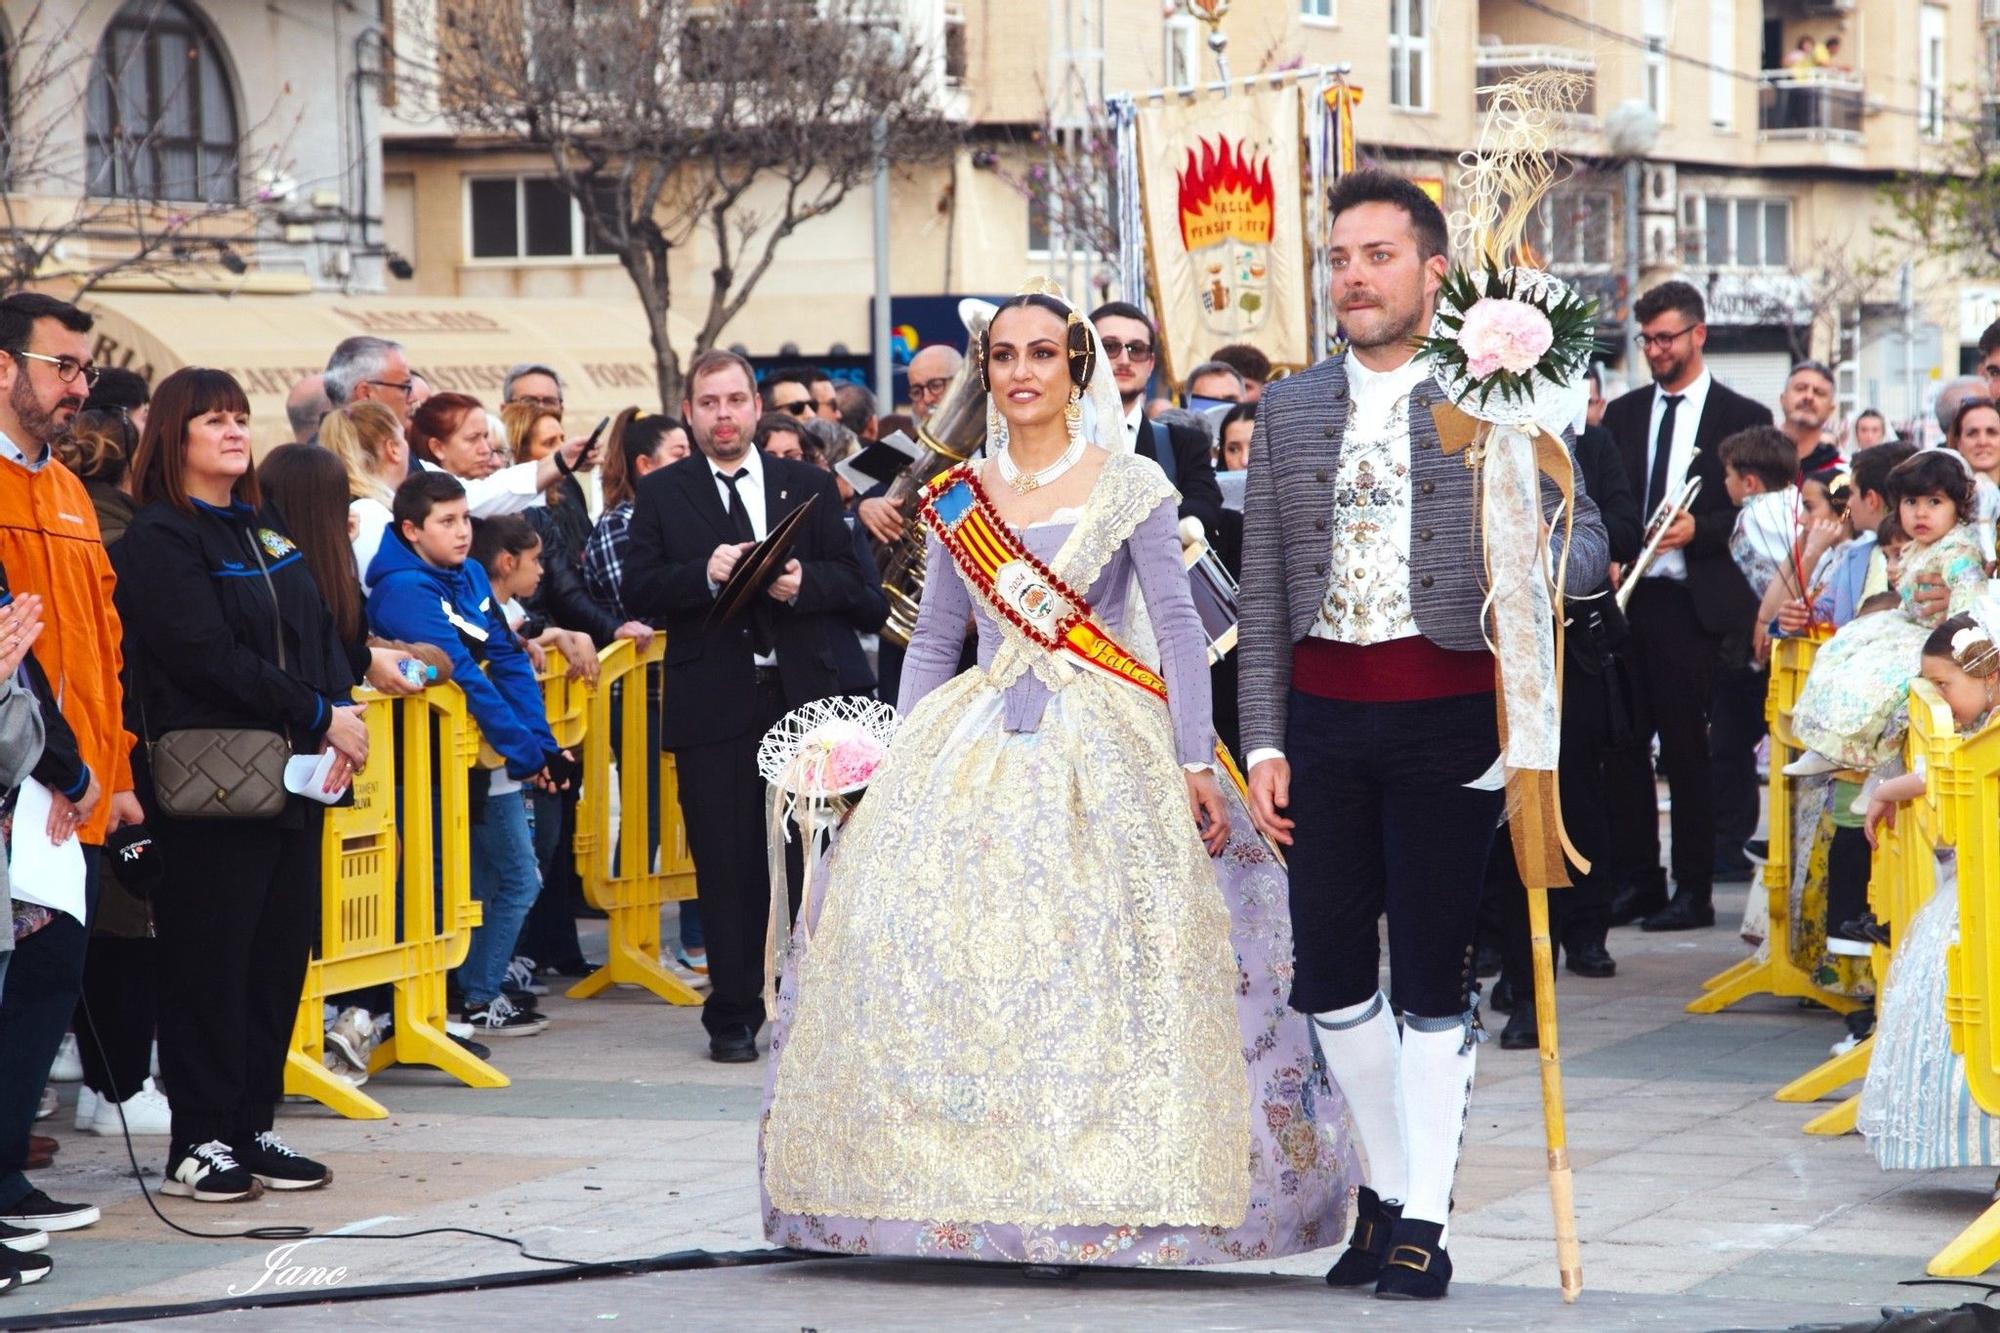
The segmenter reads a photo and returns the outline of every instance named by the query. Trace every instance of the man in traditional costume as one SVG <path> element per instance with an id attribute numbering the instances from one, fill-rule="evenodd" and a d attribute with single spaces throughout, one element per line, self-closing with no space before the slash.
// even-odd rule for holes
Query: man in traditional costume
<path id="1" fill-rule="evenodd" d="M 1247 489 L 1240 626 L 1242 724 L 1254 816 L 1271 838 L 1288 845 L 1295 966 L 1290 1005 L 1310 1016 L 1324 1062 L 1350 1109 L 1367 1164 L 1350 1246 L 1326 1277 L 1336 1287 L 1372 1285 L 1378 1297 L 1432 1299 L 1444 1296 L 1451 1272 L 1445 1234 L 1479 1031 L 1473 969 L 1475 921 L 1488 853 L 1505 808 L 1478 491 L 1473 455 L 1445 447 L 1431 409 L 1446 400 L 1415 342 L 1429 331 L 1447 266 L 1448 228 L 1439 207 L 1414 184 L 1379 171 L 1348 174 L 1331 194 L 1331 292 L 1350 350 L 1267 387 L 1260 405 Z M 1544 482 L 1542 508 L 1567 594 L 1587 594 L 1604 580 L 1607 540 L 1596 507 L 1577 485 L 1568 524 L 1559 521 L 1559 492 Z M 1380 992 L 1378 922 L 1388 917 L 1391 992 Z"/>

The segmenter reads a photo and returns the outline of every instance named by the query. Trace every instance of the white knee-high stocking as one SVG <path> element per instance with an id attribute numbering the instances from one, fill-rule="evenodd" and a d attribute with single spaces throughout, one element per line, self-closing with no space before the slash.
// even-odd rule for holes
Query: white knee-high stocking
<path id="1" fill-rule="evenodd" d="M 1408 1185 L 1403 1217 L 1439 1223 L 1448 1230 L 1450 1201 L 1474 1076 L 1476 1044 L 1467 1044 L 1464 1022 L 1459 1019 L 1425 1019 L 1406 1017 L 1399 1074 L 1409 1158 Z M 1425 1024 L 1449 1023 L 1446 1027 L 1425 1030 Z"/>
<path id="2" fill-rule="evenodd" d="M 1370 1002 L 1311 1016 L 1329 1072 L 1349 1107 L 1367 1162 L 1367 1183 L 1386 1204 L 1407 1199 L 1409 1160 L 1406 1150 L 1404 1097 L 1402 1075 L 1403 1043 L 1384 997 L 1379 992 Z"/>

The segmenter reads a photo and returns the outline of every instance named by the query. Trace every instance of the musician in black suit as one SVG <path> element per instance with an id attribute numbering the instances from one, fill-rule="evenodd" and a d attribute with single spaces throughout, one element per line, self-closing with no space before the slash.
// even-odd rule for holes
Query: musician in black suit
<path id="1" fill-rule="evenodd" d="M 1144 395 L 1157 359 L 1157 335 L 1152 321 L 1138 307 L 1126 302 L 1112 302 L 1100 306 L 1090 315 L 1112 368 L 1125 412 L 1126 440 L 1136 452 L 1157 462 L 1180 493 L 1179 515 L 1198 518 L 1211 542 L 1221 534 L 1222 497 L 1214 472 L 1211 440 L 1207 434 L 1194 428 L 1151 421 L 1146 418 Z"/>
<path id="2" fill-rule="evenodd" d="M 756 751 L 765 732 L 790 709 L 838 693 L 834 639 L 868 591 L 832 476 L 806 463 L 768 457 L 750 445 L 760 405 L 750 364 L 732 353 L 711 350 L 691 364 L 684 414 L 698 452 L 643 478 L 635 496 L 623 597 L 629 609 L 666 630 L 661 743 L 677 760 L 679 796 L 696 873 L 712 986 L 702 1014 L 713 1058 L 726 1063 L 756 1060 L 755 1033 L 766 1017 L 761 998 L 770 891 L 766 854 L 764 784 L 756 767 Z M 717 596 L 744 551 L 814 495 L 819 501 L 803 524 L 780 576 L 741 613 L 718 625 L 708 623 Z"/>
<path id="3" fill-rule="evenodd" d="M 1690 510 L 1673 521 L 1628 604 L 1634 711 L 1634 745 L 1607 759 L 1605 767 L 1615 870 L 1624 882 L 1611 910 L 1619 924 L 1643 917 L 1646 930 L 1678 930 L 1713 925 L 1712 891 L 1715 824 L 1709 741 L 1709 713 L 1716 670 L 1727 656 L 1745 653 L 1759 601 L 1728 553 L 1737 513 L 1725 487 L 1719 442 L 1739 430 L 1771 423 L 1770 410 L 1714 381 L 1704 363 L 1705 301 L 1693 285 L 1673 280 L 1648 290 L 1634 306 L 1653 383 L 1608 404 L 1604 415 L 1647 518 L 1691 476 L 1701 478 L 1701 489 Z M 1650 739 L 1657 732 L 1672 803 L 1671 820 L 1674 897 L 1668 904 L 1660 858 Z"/>

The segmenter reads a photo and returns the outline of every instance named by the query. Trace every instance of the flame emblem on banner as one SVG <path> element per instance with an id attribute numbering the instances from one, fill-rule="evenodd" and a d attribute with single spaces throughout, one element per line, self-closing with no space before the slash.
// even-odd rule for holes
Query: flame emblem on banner
<path id="1" fill-rule="evenodd" d="M 1269 154 L 1255 152 L 1250 144 L 1218 136 L 1213 141 L 1197 138 L 1178 174 L 1180 232 L 1191 262 L 1206 327 L 1219 335 L 1241 335 L 1258 328 L 1268 316 L 1267 291 L 1270 279 L 1270 249 L 1275 227 L 1275 196 Z"/>

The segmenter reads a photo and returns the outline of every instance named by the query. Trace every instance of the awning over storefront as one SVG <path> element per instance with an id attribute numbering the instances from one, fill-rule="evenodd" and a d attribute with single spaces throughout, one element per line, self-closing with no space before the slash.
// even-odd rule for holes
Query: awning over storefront
<path id="1" fill-rule="evenodd" d="M 362 333 L 403 343 L 413 367 L 438 391 L 466 392 L 497 409 L 504 375 L 517 362 L 532 361 L 552 365 L 564 378 L 567 426 L 579 432 L 630 404 L 656 409 L 659 399 L 647 325 L 636 304 L 589 300 L 435 298 L 368 296 L 92 292 L 79 302 L 96 317 L 94 358 L 99 365 L 128 367 L 154 383 L 178 367 L 203 364 L 228 370 L 241 381 L 250 397 L 254 439 L 259 453 L 291 438 L 283 407 L 288 390 L 299 378 L 323 369 L 329 352 L 344 338 Z M 684 357 L 693 345 L 693 326 L 676 319 L 672 334 Z"/>

